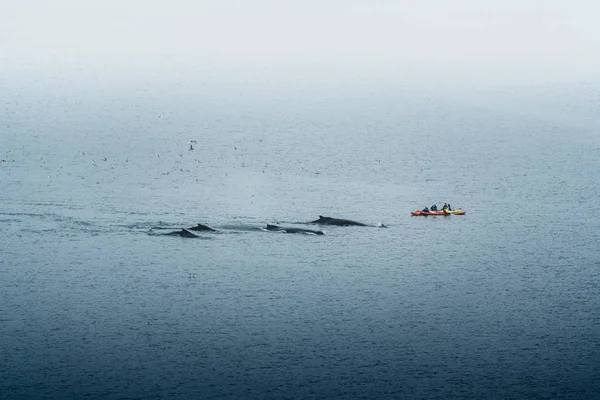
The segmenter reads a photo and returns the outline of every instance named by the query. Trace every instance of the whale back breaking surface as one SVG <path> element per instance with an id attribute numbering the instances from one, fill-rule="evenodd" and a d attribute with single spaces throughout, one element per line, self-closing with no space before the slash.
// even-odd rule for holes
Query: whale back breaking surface
<path id="1" fill-rule="evenodd" d="M 198 223 L 195 226 L 167 233 L 162 235 L 174 236 L 178 236 L 186 238 L 203 238 L 195 232 L 218 232 L 220 231 L 203 224 Z M 320 215 L 318 220 L 307 222 L 313 224 L 340 226 L 374 226 L 351 220 L 324 216 Z M 294 227 L 286 227 L 273 224 L 266 224 L 266 230 L 288 233 L 320 235 L 324 235 L 326 233 L 321 230 L 317 230 Z M 237 226 L 235 226 L 230 228 L 237 231 L 241 228 Z M 252 230 L 257 229 L 256 227 L 245 230 Z M 265 230 L 264 228 L 257 228 L 260 229 Z M 385 227 L 385 225 L 380 226 Z"/>
<path id="2" fill-rule="evenodd" d="M 283 227 L 276 225 L 271 224 L 267 224 L 267 230 L 273 231 L 277 231 L 289 233 L 313 234 L 316 235 L 324 235 L 324 232 L 322 231 L 308 229 L 291 227 Z"/>
<path id="3" fill-rule="evenodd" d="M 271 224 L 267 224 L 267 228 L 265 229 L 272 231 L 279 231 L 284 229 L 276 225 Z"/>
<path id="4" fill-rule="evenodd" d="M 362 223 L 346 219 L 341 219 L 323 216 L 320 215 L 318 220 L 312 221 L 312 223 L 321 224 L 341 226 L 367 226 L 367 224 Z"/>
<path id="5" fill-rule="evenodd" d="M 193 231 L 208 231 L 214 232 L 218 231 L 206 225 L 200 224 L 198 223 L 196 226 L 188 228 L 188 230 Z"/>
<path id="6" fill-rule="evenodd" d="M 199 238 L 199 236 L 185 228 L 182 228 L 181 230 L 168 233 L 164 234 L 166 236 L 178 236 L 186 238 Z"/>

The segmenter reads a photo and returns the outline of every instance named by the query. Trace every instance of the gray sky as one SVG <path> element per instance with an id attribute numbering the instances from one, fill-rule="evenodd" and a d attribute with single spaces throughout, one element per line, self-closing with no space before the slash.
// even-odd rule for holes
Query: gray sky
<path id="1" fill-rule="evenodd" d="M 261 0 L 249 1 L 219 0 L 209 1 L 95 0 L 0 0 L 0 74 L 7 78 L 25 74 L 39 78 L 76 76 L 89 77 L 101 74 L 125 78 L 132 74 L 193 76 L 202 71 L 251 79 L 254 74 L 261 74 L 285 80 L 288 76 L 325 79 L 377 79 L 381 81 L 468 81 L 486 83 L 537 83 L 599 80 L 600 72 L 600 3 L 594 1 L 516 0 L 492 1 L 483 0 L 363 1 L 320 0 L 288 1 Z"/>

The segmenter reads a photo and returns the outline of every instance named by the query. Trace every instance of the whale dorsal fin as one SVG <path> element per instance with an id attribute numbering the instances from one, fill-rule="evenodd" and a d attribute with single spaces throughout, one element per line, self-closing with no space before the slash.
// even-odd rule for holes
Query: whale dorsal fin
<path id="1" fill-rule="evenodd" d="M 184 228 L 182 228 L 181 235 L 185 237 L 191 238 L 195 238 L 199 236 L 190 231 Z"/>

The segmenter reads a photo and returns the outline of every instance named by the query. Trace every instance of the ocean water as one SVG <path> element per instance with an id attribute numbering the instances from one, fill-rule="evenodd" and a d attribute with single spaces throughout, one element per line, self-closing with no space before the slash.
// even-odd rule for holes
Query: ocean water
<path id="1" fill-rule="evenodd" d="M 410 90 L 394 92 L 319 92 L 203 91 L 196 88 L 163 88 L 23 90 L 4 84 L 0 100 L 0 399 L 326 398 L 593 398 L 600 395 L 600 224 L 598 216 L 600 157 L 599 88 L 577 86 L 567 92 L 528 88 L 442 96 Z M 410 211 L 445 202 L 467 211 L 465 216 L 411 217 Z M 160 234 L 203 223 L 219 230 L 194 240 Z M 374 226 L 347 227 L 304 225 L 320 215 L 352 219 Z M 260 230 L 269 223 L 325 230 L 324 236 L 288 234 Z"/>

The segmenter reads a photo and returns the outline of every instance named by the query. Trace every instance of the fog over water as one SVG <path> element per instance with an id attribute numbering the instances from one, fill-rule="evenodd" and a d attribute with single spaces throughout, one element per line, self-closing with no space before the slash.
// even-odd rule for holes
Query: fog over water
<path id="1" fill-rule="evenodd" d="M 276 82 L 294 80 L 378 80 L 390 84 L 397 82 L 480 84 L 576 81 L 594 79 L 600 66 L 600 57 L 596 50 L 600 40 L 600 29 L 594 21 L 600 6 L 590 1 L 506 1 L 501 3 L 489 1 L 428 1 L 419 3 L 399 1 L 307 1 L 300 3 L 269 1 L 246 2 L 227 0 L 217 2 L 201 1 L 101 1 L 82 2 L 71 0 L 44 1 L 26 0 L 19 2 L 5 2 L 0 7 L 0 68 L 12 75 L 42 79 L 46 76 L 67 81 L 80 79 L 137 78 L 164 79 L 203 82 L 208 74 L 211 79 L 260 79 L 263 74 Z"/>
<path id="2" fill-rule="evenodd" d="M 598 182 L 600 167 L 600 67 L 596 3 L 545 1 L 366 2 L 360 1 L 257 2 L 27 1 L 0 3 L 0 399 L 327 398 L 596 398 L 600 393 L 600 320 Z M 467 212 L 464 216 L 412 217 L 409 212 L 446 201 Z M 320 226 L 312 223 L 320 215 L 356 220 L 368 226 Z M 197 232 L 198 239 L 166 235 L 202 223 L 218 232 Z M 292 228 L 286 232 L 265 230 L 268 223 Z M 290 233 L 298 229 L 323 230 L 325 235 Z"/>

